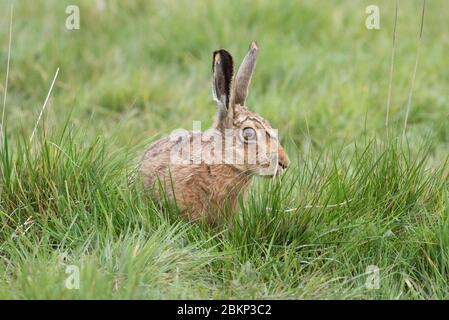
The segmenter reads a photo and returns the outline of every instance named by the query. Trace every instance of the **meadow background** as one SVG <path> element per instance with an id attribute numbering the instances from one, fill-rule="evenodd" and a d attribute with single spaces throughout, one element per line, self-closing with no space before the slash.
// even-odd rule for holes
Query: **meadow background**
<path id="1" fill-rule="evenodd" d="M 4 140 L 0 149 L 0 298 L 53 298 L 57 299 L 102 298 L 209 298 L 412 299 L 449 298 L 449 181 L 448 176 L 449 124 L 449 48 L 448 1 L 427 1 L 422 41 L 419 37 L 423 1 L 399 1 L 393 74 L 390 78 L 395 1 L 64 1 L 0 1 L 0 98 L 5 97 L 11 3 L 14 8 L 8 88 L 5 103 Z M 204 129 L 212 123 L 215 111 L 210 84 L 212 51 L 222 47 L 228 48 L 240 63 L 251 40 L 257 40 L 261 49 L 247 104 L 278 128 L 293 164 L 279 181 L 257 179 L 233 222 L 211 229 L 188 223 L 176 217 L 171 206 L 158 207 L 145 198 L 140 184 L 127 181 L 146 145 L 177 128 L 191 129 L 193 120 L 201 120 Z M 81 30 L 65 29 L 65 8 L 72 3 L 80 6 Z M 380 6 L 381 30 L 367 30 L 365 8 L 371 4 Z M 30 138 L 57 67 L 60 71 L 48 104 L 32 142 Z M 70 290 L 65 286 L 67 266 L 80 267 L 80 289 Z M 366 285 L 370 264 L 380 269 L 380 287 L 371 291 Z M 403 130 L 418 48 L 419 58 L 405 137 Z M 391 83 L 391 94 L 388 136 L 385 127 L 388 92 Z"/>

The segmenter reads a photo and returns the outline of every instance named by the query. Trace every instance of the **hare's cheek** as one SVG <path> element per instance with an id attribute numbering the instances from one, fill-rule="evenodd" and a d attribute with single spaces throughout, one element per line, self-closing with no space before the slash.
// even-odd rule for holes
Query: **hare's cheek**
<path id="1" fill-rule="evenodd" d="M 259 166 L 263 167 L 267 165 L 269 165 L 269 159 L 264 151 L 258 150 L 257 154 L 256 155 L 256 164 Z"/>
<path id="2" fill-rule="evenodd" d="M 269 153 L 270 155 L 269 149 L 269 145 L 266 144 L 264 140 L 259 140 L 256 148 L 256 144 L 252 147 L 255 148 L 255 153 L 257 161 L 257 164 L 261 165 L 265 164 L 269 162 Z"/>
<path id="3" fill-rule="evenodd" d="M 256 164 L 257 160 L 257 148 L 255 145 L 243 143 L 242 146 L 244 159 L 244 163 L 247 165 Z"/>

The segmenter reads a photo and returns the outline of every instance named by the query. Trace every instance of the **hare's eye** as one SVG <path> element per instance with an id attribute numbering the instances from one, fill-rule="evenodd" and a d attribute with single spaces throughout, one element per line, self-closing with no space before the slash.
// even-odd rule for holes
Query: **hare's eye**
<path id="1" fill-rule="evenodd" d="M 245 127 L 242 131 L 242 136 L 245 141 L 251 141 L 256 139 L 256 132 L 253 128 L 249 127 Z"/>

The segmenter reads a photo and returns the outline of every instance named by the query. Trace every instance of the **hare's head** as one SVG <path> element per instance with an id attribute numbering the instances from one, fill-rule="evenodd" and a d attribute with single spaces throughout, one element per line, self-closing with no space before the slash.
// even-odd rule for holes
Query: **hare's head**
<path id="1" fill-rule="evenodd" d="M 219 131 L 225 140 L 224 148 L 225 154 L 231 154 L 233 162 L 227 162 L 240 170 L 260 175 L 275 175 L 286 169 L 289 164 L 288 156 L 281 145 L 276 130 L 272 128 L 269 122 L 256 113 L 251 111 L 245 104 L 252 75 L 255 66 L 258 49 L 257 43 L 253 41 L 235 76 L 233 70 L 233 59 L 231 54 L 223 49 L 218 50 L 213 53 L 213 84 L 213 97 L 217 104 L 218 110 L 214 128 Z"/>

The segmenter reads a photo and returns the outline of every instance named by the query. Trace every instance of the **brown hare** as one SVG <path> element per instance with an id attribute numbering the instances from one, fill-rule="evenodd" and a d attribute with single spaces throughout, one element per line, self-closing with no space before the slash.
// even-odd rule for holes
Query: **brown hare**
<path id="1" fill-rule="evenodd" d="M 256 175 L 276 176 L 289 166 L 289 159 L 278 139 L 277 133 L 266 120 L 246 107 L 245 103 L 258 51 L 257 43 L 253 41 L 235 77 L 233 70 L 233 58 L 228 51 L 221 49 L 214 52 L 212 67 L 213 77 L 212 82 L 213 96 L 218 108 L 216 119 L 213 126 L 205 132 L 195 131 L 178 131 L 153 143 L 146 151 L 140 163 L 140 174 L 144 184 L 150 191 L 152 197 L 157 201 L 161 201 L 161 187 L 169 199 L 175 201 L 182 214 L 190 219 L 206 219 L 210 223 L 216 222 L 218 218 L 231 214 L 235 211 L 239 196 L 243 196 L 248 188 L 251 178 Z"/>

